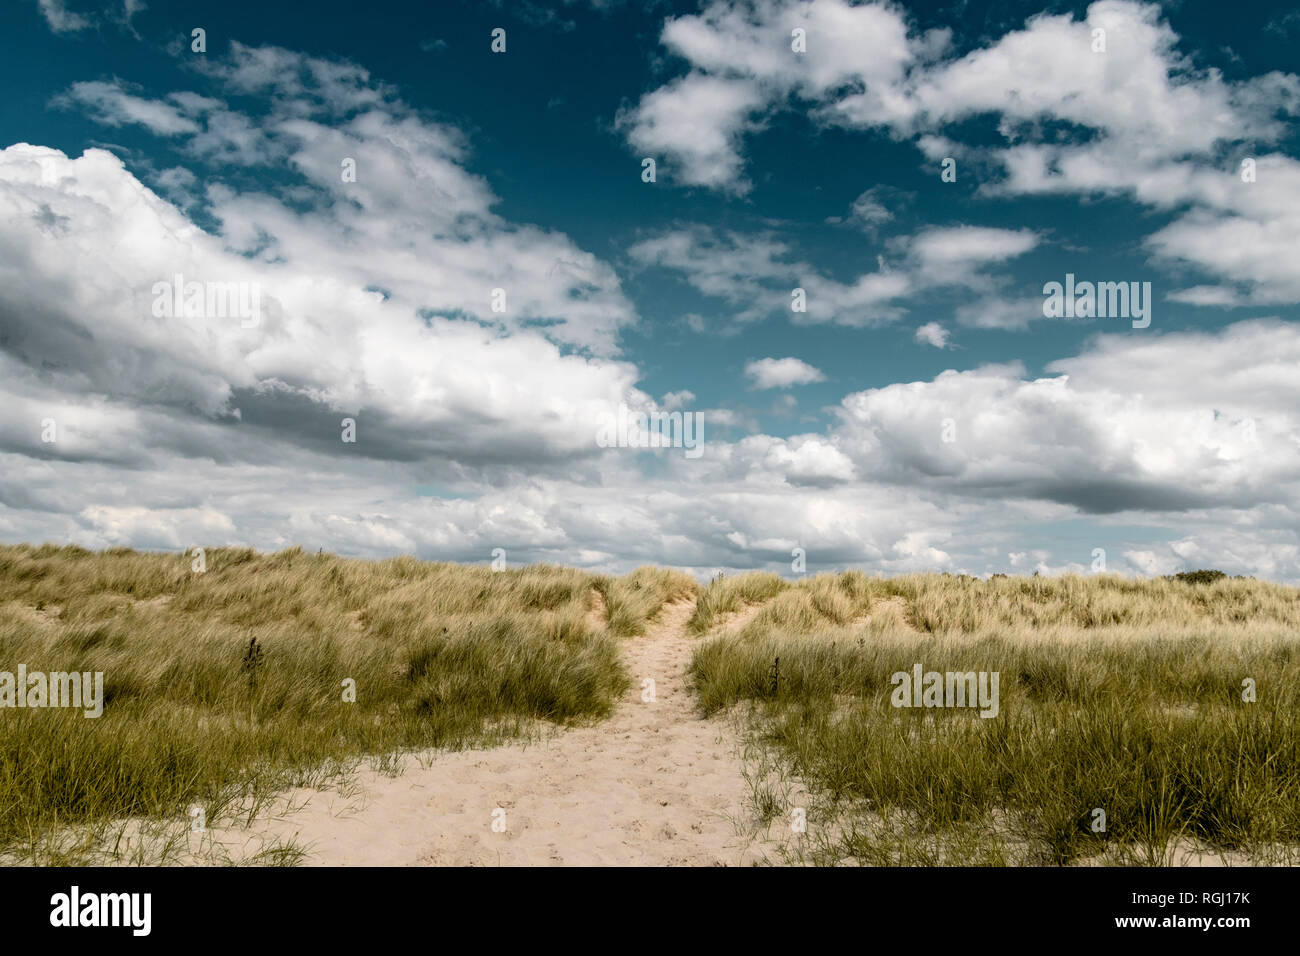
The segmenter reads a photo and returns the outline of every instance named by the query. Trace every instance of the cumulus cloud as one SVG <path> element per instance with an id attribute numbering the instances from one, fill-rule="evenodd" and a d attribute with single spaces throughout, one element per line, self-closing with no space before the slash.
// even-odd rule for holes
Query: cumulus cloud
<path id="1" fill-rule="evenodd" d="M 441 315 L 466 315 L 506 331 L 536 324 L 552 340 L 608 356 L 617 351 L 616 336 L 635 317 L 612 268 L 561 235 L 531 226 L 506 222 L 491 211 L 496 199 L 484 181 L 464 168 L 469 152 L 458 129 L 422 119 L 382 84 L 372 84 L 366 71 L 274 48 L 250 48 L 234 42 L 231 60 L 206 68 L 222 85 L 240 92 L 273 96 L 271 115 L 257 118 L 234 113 L 213 97 L 180 92 L 151 102 L 112 84 L 81 84 L 69 91 L 68 99 L 93 106 L 106 123 L 138 122 L 159 133 L 183 137 L 187 149 L 207 162 L 279 167 L 285 164 L 301 181 L 285 200 L 262 193 L 234 193 L 220 184 L 207 190 L 208 212 L 221 223 L 221 240 L 240 254 L 293 267 L 305 264 L 339 282 L 386 289 L 389 303 Z M 345 160 L 355 164 L 355 182 L 340 175 Z M 493 309 L 495 289 L 504 291 L 503 309 Z"/>
<path id="2" fill-rule="evenodd" d="M 751 361 L 746 364 L 745 373 L 754 389 L 784 388 L 825 381 L 825 375 L 819 370 L 796 357 L 777 358 L 767 358 Z"/>
<path id="3" fill-rule="evenodd" d="M 688 63 L 690 73 L 648 93 L 623 119 L 629 141 L 637 148 L 680 158 L 679 182 L 742 193 L 749 189 L 743 153 L 746 135 L 760 125 L 755 118 L 802 105 L 822 125 L 885 129 L 897 137 L 911 138 L 929 159 L 962 154 L 964 147 L 950 137 L 958 123 L 992 113 L 1009 145 L 992 151 L 993 166 L 1002 173 L 979 187 L 989 195 L 1127 193 L 1143 203 L 1185 210 L 1179 218 L 1147 240 L 1157 259 L 1200 268 L 1231 287 L 1228 293 L 1183 292 L 1180 302 L 1270 304 L 1300 302 L 1300 227 L 1296 161 L 1266 150 L 1287 132 L 1287 119 L 1300 114 L 1300 77 L 1279 71 L 1237 80 L 1195 67 L 1156 4 L 1116 0 L 1096 0 L 1081 17 L 1045 13 L 961 56 L 946 57 L 948 36 L 912 31 L 901 8 L 881 2 L 853 5 L 841 0 L 711 0 L 699 14 L 668 19 L 660 38 L 664 47 Z M 663 121 L 691 110 L 703 91 L 726 89 L 706 114 L 708 130 L 695 131 Z M 1221 162 L 1227 146 L 1259 165 L 1255 184 L 1268 181 L 1269 188 L 1252 188 Z M 861 220 L 870 229 L 887 220 L 888 211 L 866 194 Z M 807 54 L 791 50 L 791 24 L 807 31 Z M 1045 134 L 1049 122 L 1073 127 L 1080 135 Z M 975 324 L 1007 326 L 1002 320 Z"/>
<path id="4" fill-rule="evenodd" d="M 1037 236 L 1029 229 L 1011 230 L 986 227 L 961 226 L 946 228 L 931 228 L 923 231 L 911 240 L 911 248 L 925 274 L 937 273 L 936 281 L 948 274 L 964 272 L 977 265 L 1001 261 L 1024 254 L 1037 244 Z"/>
<path id="5" fill-rule="evenodd" d="M 929 322 L 918 327 L 913 335 L 916 342 L 942 349 L 947 347 L 949 338 L 949 332 L 943 325 L 937 322 Z"/>
<path id="6" fill-rule="evenodd" d="M 1243 508 L 1294 501 L 1300 476 L 1300 445 L 1291 437 L 1298 424 L 1289 410 L 1300 406 L 1285 397 L 1300 391 L 1300 377 L 1287 365 L 1300 346 L 1296 325 L 1274 322 L 1244 322 L 1216 334 L 1174 333 L 1147 337 L 1136 343 L 1129 336 L 1100 336 L 1084 354 L 1049 364 L 1050 377 L 1026 379 L 1019 365 L 986 366 L 966 372 L 946 371 L 929 383 L 899 384 L 852 394 L 842 401 L 840 443 L 863 474 L 894 482 L 922 481 L 960 494 L 1029 498 L 1058 502 L 1089 513 L 1154 512 L 1220 507 Z M 1140 393 L 1128 385 L 1142 380 Z"/>
<path id="7" fill-rule="evenodd" d="M 1232 84 L 1213 71 L 1199 71 L 1177 51 L 1178 37 L 1162 19 L 1158 5 L 1118 0 L 1097 0 L 1083 16 L 1040 14 L 986 46 L 954 59 L 942 60 L 946 35 L 912 33 L 901 9 L 882 3 L 854 5 L 838 0 L 712 0 L 700 14 L 669 19 L 660 41 L 692 66 L 697 81 L 726 77 L 731 87 L 748 90 L 751 111 L 756 98 L 774 104 L 794 93 L 816 104 L 823 122 L 839 125 L 891 127 L 905 134 L 929 133 L 972 115 L 993 112 L 1018 125 L 1049 116 L 1098 130 L 1110 139 L 1139 145 L 1148 157 L 1209 151 L 1216 142 L 1254 137 L 1269 140 L 1283 131 L 1272 112 L 1279 105 L 1294 107 L 1298 91 L 1293 77 L 1276 73 Z M 789 42 L 791 23 L 806 29 L 809 54 L 794 53 Z M 659 111 L 675 98 L 673 83 L 646 95 Z M 633 122 L 629 135 L 656 139 L 651 125 Z M 725 135 L 734 144 L 744 128 L 734 115 Z M 1097 30 L 1105 31 L 1105 51 L 1093 49 Z M 726 165 L 737 172 L 741 159 L 734 155 Z"/>
<path id="8" fill-rule="evenodd" d="M 594 454 L 595 420 L 622 402 L 645 404 L 632 366 L 617 359 L 617 331 L 635 318 L 612 269 L 561 234 L 503 220 L 490 210 L 496 200 L 483 180 L 465 170 L 466 148 L 458 130 L 422 119 L 361 70 L 284 51 L 235 46 L 232 60 L 209 67 L 218 86 L 273 95 L 270 112 L 226 129 L 250 130 L 274 146 L 242 158 L 267 166 L 284 161 L 300 183 L 284 197 L 212 183 L 203 209 L 220 227 L 211 233 L 140 182 L 115 155 L 94 148 L 75 158 L 50 148 L 19 144 L 0 151 L 0 345 L 7 362 L 5 444 L 49 459 L 149 461 L 148 448 L 190 453 L 195 419 L 217 423 L 209 453 L 239 457 L 251 437 L 309 448 L 337 446 L 343 416 L 359 418 L 361 457 L 429 461 L 444 475 L 529 460 L 541 468 L 570 454 Z M 108 123 L 133 122 L 183 143 L 214 165 L 240 161 L 229 150 L 209 148 L 213 115 L 232 115 L 216 97 L 185 92 L 154 101 L 104 82 L 78 85 L 68 95 Z M 257 288 L 261 312 L 251 324 L 240 316 L 158 312 L 159 290 L 176 283 L 241 284 Z M 59 442 L 42 447 L 36 423 L 49 416 L 59 423 Z M 343 158 L 357 162 L 355 184 L 339 176 Z M 195 185 L 169 174 L 163 185 Z"/>
<path id="9" fill-rule="evenodd" d="M 661 404 L 665 409 L 670 411 L 682 409 L 692 403 L 697 399 L 695 393 L 686 389 L 665 393 L 661 400 Z"/>
<path id="10" fill-rule="evenodd" d="M 1090 558 L 1028 546 L 1033 529 L 1086 516 L 1118 571 L 1153 574 L 1198 565 L 1299 579 L 1300 339 L 1295 323 L 1259 318 L 1212 331 L 1103 334 L 1031 375 L 1021 363 L 990 364 L 852 392 L 807 434 L 765 435 L 750 408 L 705 408 L 703 456 L 689 460 L 676 448 L 599 447 L 596 423 L 617 408 L 680 413 L 697 403 L 692 380 L 656 378 L 657 405 L 619 340 L 637 317 L 614 268 L 557 231 L 504 218 L 462 132 L 422 114 L 357 65 L 234 42 L 231 55 L 201 65 L 203 88 L 153 96 L 116 82 L 77 84 L 66 97 L 106 123 L 150 129 L 198 168 L 132 166 L 102 149 L 75 155 L 23 143 L 0 150 L 0 537 L 175 549 L 200 544 L 325 547 L 351 554 L 485 560 L 502 546 L 510 563 L 544 560 L 618 570 L 653 561 L 707 573 L 719 567 L 788 569 L 792 547 L 807 549 L 810 571 L 862 565 L 889 571 L 1063 569 Z M 682 180 L 743 190 L 743 134 L 793 95 L 814 104 L 817 123 L 880 123 L 902 133 L 990 108 L 1017 124 L 1061 114 L 1120 138 L 1151 109 L 1126 100 L 1151 83 L 1159 104 L 1199 118 L 1204 103 L 1226 105 L 1202 130 L 1155 128 L 1164 144 L 1111 184 L 1172 213 L 1146 247 L 1154 257 L 1203 267 L 1215 280 L 1191 279 L 1181 301 L 1216 303 L 1286 298 L 1293 277 L 1280 257 L 1258 261 L 1265 249 L 1288 249 L 1290 159 L 1260 155 L 1261 189 L 1194 153 L 1247 130 L 1265 136 L 1286 79 L 1242 87 L 1182 64 L 1158 17 L 1136 4 L 1094 3 L 1085 21 L 1046 16 L 977 52 L 948 62 L 946 34 L 910 35 L 895 8 L 819 0 L 798 8 L 827 58 L 790 61 L 788 4 L 715 4 L 665 26 L 665 42 L 689 61 L 694 95 L 709 95 L 718 128 L 705 137 L 651 98 L 626 116 L 628 134 L 661 144 Z M 872 268 L 833 273 L 794 254 L 775 226 L 759 236 L 688 225 L 642 236 L 628 257 L 639 269 L 666 268 L 744 317 L 869 326 L 898 318 L 911 294 L 959 287 L 978 294 L 954 319 L 963 325 L 1014 326 L 1030 302 L 1005 295 L 998 271 L 1044 242 L 1040 233 L 952 223 L 903 235 Z M 1096 18 L 1114 17 L 1135 78 L 1088 65 L 1126 94 L 1111 105 L 1079 94 L 1066 75 L 1036 103 L 1015 105 L 996 92 L 1018 82 L 1015 57 L 1066 51 Z M 155 313 L 156 284 L 185 280 L 256 283 L 263 309 L 253 326 L 225 315 Z M 1010 145 L 1004 192 L 1081 190 L 1109 168 L 1077 151 L 1035 157 Z M 783 389 L 826 379 L 819 369 L 793 357 L 758 359 L 744 370 L 754 388 Z M 880 226 L 887 199 L 869 190 L 855 217 Z M 246 170 L 272 169 L 288 183 L 281 192 L 249 184 Z M 945 348 L 949 328 L 933 321 L 916 328 L 917 341 Z M 809 313 L 789 313 L 794 287 L 806 290 Z M 342 418 L 355 420 L 357 442 L 341 441 Z M 340 178 L 342 160 L 355 160 L 356 182 Z M 1196 227 L 1231 246 L 1217 254 Z M 962 89 L 963 104 L 931 92 Z"/>
<path id="11" fill-rule="evenodd" d="M 692 73 L 644 97 L 634 110 L 620 115 L 618 123 L 627 128 L 630 145 L 652 158 L 666 156 L 676 163 L 676 176 L 685 183 L 746 192 L 750 186 L 739 175 L 741 164 L 737 146 L 743 132 L 758 126 L 752 115 L 763 102 L 762 97 L 746 83 L 697 73 Z"/>
<path id="12" fill-rule="evenodd" d="M 892 87 L 916 53 L 909 47 L 906 26 L 895 12 L 878 3 L 855 6 L 836 0 L 819 0 L 798 4 L 765 0 L 750 2 L 714 1 L 697 14 L 667 19 L 660 42 L 692 65 L 691 73 L 647 94 L 620 119 L 634 148 L 668 155 L 678 162 L 682 182 L 745 193 L 749 189 L 740 153 L 744 134 L 757 127 L 756 114 L 795 92 L 813 99 L 843 85 L 865 82 L 870 90 Z M 805 30 L 808 47 L 817 55 L 799 55 L 790 48 L 792 23 Z M 888 95 L 875 105 L 885 114 L 892 108 Z"/>

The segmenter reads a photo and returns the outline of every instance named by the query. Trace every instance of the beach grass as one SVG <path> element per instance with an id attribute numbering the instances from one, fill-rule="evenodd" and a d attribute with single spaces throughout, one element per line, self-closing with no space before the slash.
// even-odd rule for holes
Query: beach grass
<path id="1" fill-rule="evenodd" d="M 853 573 L 817 576 L 780 588 L 743 627 L 705 639 L 695 653 L 690 672 L 705 713 L 740 708 L 751 750 L 762 752 L 780 786 L 760 788 L 756 815 L 773 817 L 772 792 L 789 792 L 792 779 L 805 788 L 807 835 L 789 845 L 803 862 L 897 865 L 960 864 L 1170 863 L 1208 856 L 1241 862 L 1294 862 L 1300 829 L 1300 591 L 1255 580 L 1220 578 L 1204 584 L 1168 579 L 1138 581 L 1112 576 L 990 579 L 921 574 L 882 579 Z M 999 675 L 997 714 L 982 717 L 978 706 L 895 706 L 895 693 L 919 665 L 924 672 Z M 753 593 L 754 583 L 739 577 L 711 582 L 700 604 L 731 609 L 741 602 L 722 592 Z"/>
<path id="2" fill-rule="evenodd" d="M 600 720 L 630 685 L 617 648 L 620 636 L 638 633 L 666 601 L 694 594 L 694 580 L 676 572 L 647 568 L 621 578 L 544 565 L 494 572 L 489 567 L 424 562 L 405 557 L 381 561 L 348 560 L 295 548 L 270 554 L 246 549 L 208 549 L 201 574 L 193 556 L 48 546 L 0 547 L 0 670 L 103 672 L 103 714 L 90 720 L 78 709 L 0 709 L 0 851 L 36 857 L 50 833 L 133 818 L 185 821 L 197 805 L 210 822 L 260 806 L 288 787 L 323 784 L 351 771 L 360 759 L 417 750 L 488 745 L 542 732 L 547 727 Z"/>

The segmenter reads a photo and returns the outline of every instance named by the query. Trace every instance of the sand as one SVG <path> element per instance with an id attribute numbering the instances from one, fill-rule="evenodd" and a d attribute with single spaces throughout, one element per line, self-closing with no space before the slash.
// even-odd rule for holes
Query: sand
<path id="1" fill-rule="evenodd" d="M 405 772 L 395 777 L 364 770 L 346 791 L 296 791 L 285 795 L 285 804 L 302 808 L 253 822 L 252 828 L 208 831 L 236 859 L 276 839 L 290 839 L 309 850 L 306 865 L 522 865 L 733 865 L 760 862 L 772 847 L 754 839 L 737 737 L 727 718 L 703 719 L 686 683 L 686 671 L 696 639 L 685 632 L 694 601 L 666 605 L 644 636 L 626 639 L 621 645 L 634 686 L 608 719 L 593 726 L 562 729 L 541 742 L 431 755 L 406 762 Z M 648 698 L 647 679 L 654 681 L 654 700 Z"/>

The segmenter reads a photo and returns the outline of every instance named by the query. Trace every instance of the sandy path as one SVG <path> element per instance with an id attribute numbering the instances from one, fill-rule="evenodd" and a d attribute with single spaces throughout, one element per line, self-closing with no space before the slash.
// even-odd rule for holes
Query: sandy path
<path id="1" fill-rule="evenodd" d="M 310 849 L 309 865 L 709 865 L 747 863 L 761 858 L 761 852 L 737 831 L 735 821 L 750 820 L 736 739 L 727 721 L 701 719 L 686 684 L 686 668 L 696 641 L 684 630 L 694 601 L 666 605 L 643 637 L 626 639 L 621 646 L 634 686 L 608 719 L 594 726 L 562 730 L 540 743 L 434 755 L 422 766 L 412 759 L 400 777 L 362 771 L 354 792 L 297 791 L 288 798 L 302 809 L 253 826 L 253 831 L 212 831 L 233 853 L 270 838 L 291 838 Z M 643 701 L 645 679 L 654 680 L 654 701 Z"/>

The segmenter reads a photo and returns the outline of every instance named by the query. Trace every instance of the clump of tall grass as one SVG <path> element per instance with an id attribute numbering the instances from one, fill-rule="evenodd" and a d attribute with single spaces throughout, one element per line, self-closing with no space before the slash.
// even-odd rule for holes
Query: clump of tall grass
<path id="1" fill-rule="evenodd" d="M 741 609 L 744 605 L 760 603 L 769 599 L 790 585 L 777 575 L 766 572 L 748 572 L 730 577 L 722 576 L 715 577 L 700 593 L 695 609 L 688 623 L 688 629 L 697 634 L 703 634 L 713 627 L 725 615 Z"/>
<path id="2" fill-rule="evenodd" d="M 620 578 L 599 578 L 595 584 L 604 601 L 606 626 L 612 634 L 619 636 L 633 636 L 643 632 L 646 625 L 664 605 L 694 596 L 699 590 L 699 585 L 690 576 L 675 570 L 644 566 Z"/>
<path id="3" fill-rule="evenodd" d="M 291 549 L 267 555 L 245 549 L 209 549 L 204 573 L 194 573 L 189 556 L 139 553 L 123 549 L 100 553 L 49 546 L 0 547 L 0 670 L 103 672 L 105 707 L 99 719 L 85 719 L 77 709 L 0 709 L 0 850 L 37 846 L 52 829 L 139 816 L 183 818 L 190 805 L 205 806 L 208 820 L 251 798 L 257 802 L 286 787 L 319 782 L 364 754 L 491 743 L 535 732 L 541 723 L 599 720 L 628 687 L 614 635 L 635 632 L 682 584 L 672 573 L 647 571 L 616 580 L 545 565 L 494 573 L 489 568 L 397 559 L 369 563 Z M 597 587 L 614 598 L 618 623 L 593 622 L 589 611 Z"/>
<path id="4" fill-rule="evenodd" d="M 1179 842 L 1260 859 L 1300 844 L 1300 648 L 1294 628 L 1300 615 L 1300 591 L 1261 582 L 1238 579 L 1130 581 L 1112 577 L 962 579 L 931 575 L 872 580 L 855 574 L 808 579 L 781 591 L 742 629 L 702 643 L 690 671 L 706 714 L 744 703 L 751 708 L 750 733 L 818 794 L 827 826 L 805 844 L 812 861 L 893 864 L 960 863 L 1064 863 L 1094 858 L 1115 862 L 1162 863 Z M 892 676 L 921 663 L 926 671 L 1000 673 L 1000 711 L 985 719 L 970 709 L 911 709 L 891 707 Z M 1105 812 L 1106 830 L 1095 830 L 1097 809 Z M 1257 699 L 1246 701 L 1248 679 Z"/>

